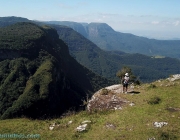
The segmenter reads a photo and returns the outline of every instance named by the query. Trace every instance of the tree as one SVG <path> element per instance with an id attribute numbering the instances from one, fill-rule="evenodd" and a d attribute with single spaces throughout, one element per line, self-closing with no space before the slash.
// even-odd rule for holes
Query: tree
<path id="1" fill-rule="evenodd" d="M 117 75 L 116 76 L 120 78 L 121 79 L 124 77 L 125 73 L 128 73 L 130 78 L 130 82 L 134 82 L 135 84 L 139 83 L 140 84 L 139 80 L 137 80 L 135 75 L 133 75 L 131 68 L 125 66 L 115 74 Z"/>

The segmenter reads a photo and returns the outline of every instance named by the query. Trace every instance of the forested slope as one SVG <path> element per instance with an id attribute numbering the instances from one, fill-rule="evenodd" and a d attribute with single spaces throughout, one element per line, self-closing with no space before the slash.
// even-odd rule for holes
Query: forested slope
<path id="1" fill-rule="evenodd" d="M 91 96 L 92 92 L 109 84 L 107 79 L 100 77 L 81 65 L 73 58 L 69 54 L 68 48 L 64 42 L 60 40 L 55 29 L 47 26 L 43 26 L 41 27 L 32 23 L 22 22 L 24 23 L 18 23 L 8 27 L 0 28 L 0 55 L 0 79 L 0 96 L 1 100 L 0 105 L 0 115 L 2 119 L 24 116 L 35 118 L 44 118 L 59 115 L 71 108 L 78 109 L 82 103 L 82 101 L 87 95 Z"/>

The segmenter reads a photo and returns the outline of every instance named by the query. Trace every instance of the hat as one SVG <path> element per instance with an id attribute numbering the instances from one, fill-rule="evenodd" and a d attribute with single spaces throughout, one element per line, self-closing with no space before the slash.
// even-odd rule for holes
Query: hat
<path id="1" fill-rule="evenodd" d="M 127 72 L 125 75 L 125 76 L 129 76 Z"/>

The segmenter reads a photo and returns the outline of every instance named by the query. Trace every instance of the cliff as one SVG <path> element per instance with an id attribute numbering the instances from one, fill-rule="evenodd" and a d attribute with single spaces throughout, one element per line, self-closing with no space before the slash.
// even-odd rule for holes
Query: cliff
<path id="1" fill-rule="evenodd" d="M 17 23 L 17 24 L 0 29 L 0 77 L 0 97 L 2 102 L 0 104 L 0 113 L 1 119 L 11 118 L 25 116 L 35 118 L 44 118 L 58 116 L 69 109 L 73 109 L 75 110 L 79 109 L 83 99 L 88 95 L 91 96 L 92 92 L 107 84 L 107 80 L 96 75 L 75 61 L 69 54 L 68 48 L 64 42 L 58 38 L 56 30 L 47 26 L 40 27 L 40 26 L 30 23 Z M 97 78 L 99 82 L 96 82 Z"/>

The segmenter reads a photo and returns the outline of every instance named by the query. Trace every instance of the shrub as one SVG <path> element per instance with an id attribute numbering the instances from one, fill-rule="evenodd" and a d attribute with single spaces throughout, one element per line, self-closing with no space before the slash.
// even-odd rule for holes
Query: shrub
<path id="1" fill-rule="evenodd" d="M 156 85 L 152 84 L 150 84 L 148 88 L 150 89 L 158 87 Z"/>
<path id="2" fill-rule="evenodd" d="M 109 90 L 104 88 L 103 88 L 100 94 L 103 95 L 108 95 Z"/>
<path id="3" fill-rule="evenodd" d="M 174 134 L 173 136 L 172 132 L 163 132 L 159 133 L 159 136 L 160 134 L 159 139 L 164 140 L 177 140 L 178 139 Z"/>
<path id="4" fill-rule="evenodd" d="M 156 97 L 152 97 L 148 102 L 148 104 L 154 105 L 155 104 L 159 104 L 161 100 L 159 97 L 155 96 Z"/>
<path id="5" fill-rule="evenodd" d="M 135 83 L 133 84 L 137 85 L 141 85 L 141 82 L 138 80 L 137 80 L 133 82 Z"/>

